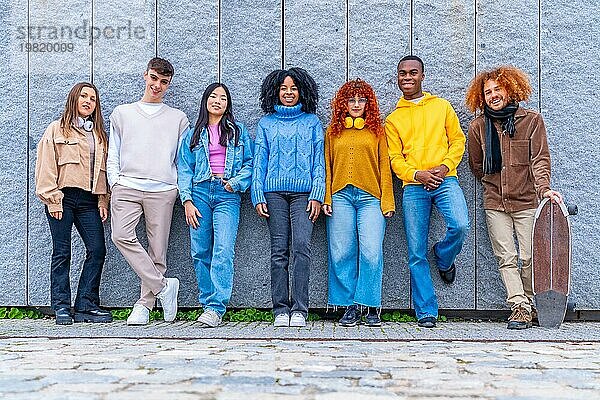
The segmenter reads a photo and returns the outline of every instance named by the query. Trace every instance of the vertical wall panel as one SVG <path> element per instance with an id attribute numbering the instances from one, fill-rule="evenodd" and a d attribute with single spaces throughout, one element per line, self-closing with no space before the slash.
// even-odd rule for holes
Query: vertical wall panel
<path id="1" fill-rule="evenodd" d="M 464 0 L 434 3 L 422 0 L 415 0 L 413 8 L 413 54 L 420 56 L 425 64 L 425 73 L 424 90 L 449 100 L 459 116 L 464 133 L 470 118 L 465 109 L 464 102 L 465 88 L 474 74 L 474 9 L 473 2 Z M 475 308 L 475 272 L 474 268 L 475 238 L 475 230 L 473 226 L 474 207 L 474 180 L 468 169 L 466 153 L 458 169 L 459 182 L 465 194 L 472 228 L 456 261 L 457 271 L 457 280 L 451 285 L 445 285 L 441 280 L 433 262 L 431 270 L 438 296 L 440 308 L 448 308 L 471 309 Z M 431 225 L 429 249 L 436 242 L 442 239 L 445 233 L 445 226 L 440 215 L 435 212 Z"/>
<path id="2" fill-rule="evenodd" d="M 360 77 L 370 83 L 377 94 L 383 120 L 393 110 L 401 94 L 397 85 L 397 61 L 410 51 L 410 4 L 408 0 L 398 3 L 393 3 L 383 0 L 367 2 L 351 0 L 349 6 L 349 79 Z M 408 266 L 406 243 L 401 214 L 401 182 L 395 178 L 396 216 L 387 220 L 386 237 L 384 244 L 384 253 L 383 306 L 391 308 L 409 308 L 410 277 Z"/>
<path id="3" fill-rule="evenodd" d="M 30 53 L 29 66 L 30 81 L 29 114 L 30 129 L 29 180 L 30 185 L 29 196 L 30 205 L 29 214 L 29 303 L 33 305 L 42 305 L 49 304 L 50 295 L 49 282 L 52 245 L 47 221 L 42 204 L 35 196 L 34 174 L 35 166 L 35 147 L 50 122 L 59 118 L 64 108 L 69 90 L 77 82 L 90 80 L 91 62 L 90 37 L 91 15 L 91 2 L 84 0 L 69 1 L 59 0 L 30 0 L 29 5 L 29 23 L 34 29 L 34 37 L 29 40 L 42 48 L 42 43 L 63 43 L 73 51 L 34 51 Z M 74 298 L 85 253 L 80 237 L 73 228 L 73 239 L 71 267 L 71 281 L 72 293 Z"/>
<path id="4" fill-rule="evenodd" d="M 126 3 L 116 0 L 108 0 L 94 3 L 94 24 L 101 29 L 102 35 L 93 40 L 93 66 L 94 82 L 100 90 L 104 117 L 107 133 L 109 129 L 109 115 L 117 105 L 137 101 L 142 98 L 145 86 L 143 75 L 148 61 L 155 56 L 156 38 L 156 6 L 155 1 L 136 0 Z M 139 297 L 140 281 L 110 239 L 110 222 L 105 223 L 107 251 L 107 258 L 102 278 L 100 297 L 103 304 L 110 306 L 131 306 Z M 145 233 L 142 228 L 137 231 L 142 243 L 146 245 Z"/>
<path id="5" fill-rule="evenodd" d="M 5 145 L 0 150 L 0 160 L 2 167 L 0 174 L 0 202 L 3 206 L 3 217 L 0 226 L 0 235 L 2 242 L 0 253 L 0 288 L 0 305 L 26 305 L 26 274 L 27 256 L 26 252 L 27 190 L 28 140 L 27 131 L 27 61 L 28 55 L 26 47 L 27 41 L 27 10 L 18 0 L 3 2 L 0 6 L 0 24 L 5 31 L 0 38 L 0 51 L 6 63 L 0 78 L 0 135 L 4 140 Z"/>
<path id="6" fill-rule="evenodd" d="M 539 105 L 538 96 L 539 81 L 538 70 L 538 2 L 531 0 L 517 2 L 505 2 L 501 3 L 484 1 L 479 1 L 477 5 L 477 21 L 476 30 L 477 40 L 476 55 L 477 63 L 476 68 L 477 72 L 505 64 L 509 64 L 519 67 L 529 74 L 533 88 L 532 100 L 524 106 L 536 109 Z M 477 181 L 476 188 L 476 223 L 473 227 L 476 233 L 477 243 L 476 254 L 477 280 L 476 284 L 478 309 L 499 309 L 506 308 L 506 293 L 499 274 L 497 263 L 492 251 L 485 220 L 485 213 L 483 209 L 483 193 L 481 184 Z M 518 26 L 518 34 L 512 29 L 507 29 L 507 26 Z"/>
<path id="7" fill-rule="evenodd" d="M 222 80 L 231 91 L 236 119 L 244 123 L 254 138 L 256 125 L 262 114 L 259 100 L 261 83 L 265 76 L 272 71 L 281 67 L 281 0 L 276 0 L 222 1 L 221 20 L 221 48 Z M 252 206 L 248 192 L 242 196 L 241 215 L 236 248 L 234 286 L 231 304 L 237 307 L 249 306 L 271 308 L 270 283 L 270 246 L 268 229 L 265 220 L 259 218 Z"/>
<path id="8" fill-rule="evenodd" d="M 316 0 L 307 5 L 305 1 L 297 0 L 285 0 L 284 27 L 285 31 L 284 40 L 284 60 L 286 67 L 299 66 L 305 68 L 313 77 L 319 86 L 319 101 L 318 114 L 325 128 L 330 120 L 330 102 L 336 90 L 345 82 L 346 72 L 346 1 L 340 0 L 333 1 L 321 0 Z M 313 235 L 311 279 L 310 283 L 311 305 L 324 307 L 326 303 L 327 283 L 327 247 L 324 217 L 320 217 L 316 225 Z"/>
<path id="9" fill-rule="evenodd" d="M 600 281 L 598 277 L 600 230 L 600 201 L 597 193 L 600 186 L 600 148 L 598 144 L 598 111 L 600 107 L 600 99 L 597 94 L 597 84 L 600 80 L 600 32 L 597 21 L 600 2 L 596 0 L 583 4 L 566 4 L 553 0 L 543 2 L 541 34 L 541 86 L 542 90 L 541 109 L 546 124 L 552 161 L 552 186 L 563 194 L 567 203 L 578 204 L 579 215 L 571 218 L 573 237 L 573 265 L 571 283 L 571 300 L 576 301 L 578 309 L 600 309 Z"/>
<path id="10" fill-rule="evenodd" d="M 198 114 L 200 102 L 204 88 L 209 84 L 217 80 L 218 66 L 217 44 L 218 40 L 218 6 L 217 1 L 184 4 L 165 1 L 159 1 L 158 12 L 158 55 L 169 60 L 175 68 L 175 76 L 163 101 L 168 104 L 185 112 L 191 124 L 195 123 Z M 185 222 L 185 214 L 180 201 L 176 201 L 171 229 L 167 262 L 169 276 L 175 276 L 185 283 L 180 289 L 179 302 L 181 306 L 198 306 L 196 279 L 190 252 L 190 242 L 189 229 Z M 185 15 L 193 15 L 195 23 L 191 23 Z"/>

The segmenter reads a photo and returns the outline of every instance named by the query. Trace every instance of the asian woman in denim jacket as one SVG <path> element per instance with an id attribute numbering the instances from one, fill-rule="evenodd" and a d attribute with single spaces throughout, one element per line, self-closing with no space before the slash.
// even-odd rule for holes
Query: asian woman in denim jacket
<path id="1" fill-rule="evenodd" d="M 191 252 L 198 283 L 199 301 L 205 311 L 198 319 L 204 327 L 215 327 L 220 324 L 232 293 L 234 248 L 237 235 L 240 213 L 241 193 L 248 189 L 251 183 L 253 152 L 251 140 L 245 126 L 235 121 L 232 112 L 231 96 L 227 87 L 220 83 L 213 83 L 206 88 L 202 97 L 198 119 L 194 128 L 190 127 L 185 133 L 180 145 L 178 155 L 178 184 L 181 200 L 185 209 L 186 223 L 190 226 Z"/>

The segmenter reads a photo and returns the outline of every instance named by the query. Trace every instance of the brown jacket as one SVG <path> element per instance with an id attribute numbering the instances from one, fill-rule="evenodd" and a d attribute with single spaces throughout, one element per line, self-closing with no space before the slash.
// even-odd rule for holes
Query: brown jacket
<path id="1" fill-rule="evenodd" d="M 63 211 L 62 204 L 63 194 L 61 189 L 65 187 L 74 187 L 83 189 L 99 195 L 98 207 L 107 207 L 109 200 L 106 172 L 106 164 L 107 150 L 106 143 L 99 143 L 95 134 L 95 154 L 93 187 L 90 187 L 90 146 L 83 130 L 73 127 L 68 138 L 64 134 L 58 120 L 51 123 L 38 143 L 35 173 L 36 194 L 47 207 L 49 212 Z"/>
<path id="2" fill-rule="evenodd" d="M 471 122 L 468 132 L 468 148 L 470 168 L 476 177 L 481 179 L 484 191 L 484 209 L 508 212 L 514 212 L 537 207 L 538 203 L 544 192 L 550 189 L 550 159 L 545 126 L 541 115 L 537 112 L 519 107 L 515 114 L 515 122 L 516 132 L 512 139 L 504 132 L 499 121 L 494 122 L 500 138 L 502 158 L 502 169 L 500 173 L 484 175 L 483 170 L 483 163 L 485 151 L 485 121 L 482 114 Z"/>

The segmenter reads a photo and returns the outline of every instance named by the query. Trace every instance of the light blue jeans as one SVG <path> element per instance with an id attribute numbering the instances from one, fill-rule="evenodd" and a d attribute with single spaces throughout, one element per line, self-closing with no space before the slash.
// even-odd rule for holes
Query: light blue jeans
<path id="1" fill-rule="evenodd" d="M 383 241 L 385 232 L 386 222 L 381 210 L 380 200 L 368 193 L 352 185 L 348 186 L 332 195 L 332 217 L 326 217 L 329 267 L 328 286 L 328 303 L 335 306 L 347 306 L 356 304 L 372 307 L 381 307 L 381 301 L 383 266 Z"/>
<path id="2" fill-rule="evenodd" d="M 438 318 L 438 305 L 431 277 L 429 264 L 427 259 L 429 227 L 432 204 L 436 207 L 443 217 L 447 228 L 445 239 L 435 244 L 434 249 L 437 266 L 440 270 L 448 270 L 454 262 L 456 257 L 460 252 L 469 228 L 468 212 L 464 195 L 455 177 L 446 177 L 440 186 L 434 190 L 426 190 L 423 185 L 406 185 L 403 190 L 403 209 L 404 223 L 407 241 L 413 305 L 418 319 L 431 316 Z"/>
<path id="3" fill-rule="evenodd" d="M 223 317 L 232 292 L 234 249 L 237 235 L 240 213 L 241 198 L 239 193 L 230 193 L 225 190 L 221 179 L 214 178 L 194 186 L 192 192 L 192 201 L 202 215 L 197 230 L 190 227 L 191 247 L 191 254 L 195 269 L 198 284 L 200 305 L 205 309 L 211 309 Z"/>

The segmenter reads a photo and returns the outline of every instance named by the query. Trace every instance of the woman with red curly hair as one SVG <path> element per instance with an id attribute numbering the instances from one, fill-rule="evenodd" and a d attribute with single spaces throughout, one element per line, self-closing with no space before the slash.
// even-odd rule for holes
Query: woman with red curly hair
<path id="1" fill-rule="evenodd" d="M 468 135 L 469 164 L 475 176 L 482 181 L 484 193 L 483 197 L 487 226 L 492 248 L 499 264 L 499 271 L 507 293 L 507 301 L 512 309 L 507 329 L 522 329 L 529 328 L 536 313 L 533 304 L 532 273 L 532 232 L 535 213 L 540 199 L 546 197 L 555 202 L 562 202 L 562 195 L 550 188 L 550 159 L 545 126 L 541 115 L 537 112 L 520 107 L 519 102 L 528 100 L 532 90 L 527 75 L 519 69 L 511 66 L 502 66 L 479 73 L 470 84 L 466 97 L 466 105 L 474 112 L 478 110 L 482 113 L 470 123 Z M 517 253 L 514 237 L 516 236 L 519 244 Z M 522 262 L 519 271 L 518 257 Z"/>
<path id="2" fill-rule="evenodd" d="M 394 214 L 395 206 L 390 165 L 385 137 L 376 96 L 371 86 L 364 81 L 357 79 L 345 83 L 337 92 L 332 102 L 332 119 L 325 138 L 326 180 L 325 200 L 322 207 L 325 212 L 329 253 L 328 305 L 348 307 L 339 322 L 343 326 L 354 326 L 362 320 L 362 312 L 366 307 L 365 323 L 369 326 L 381 326 L 380 316 L 383 263 L 383 242 L 385 230 L 385 220 Z"/>

